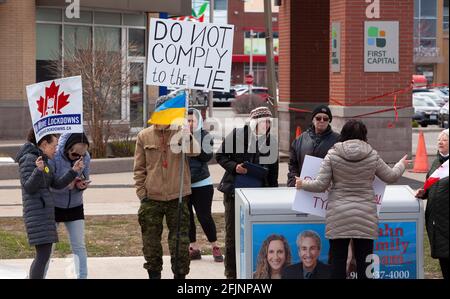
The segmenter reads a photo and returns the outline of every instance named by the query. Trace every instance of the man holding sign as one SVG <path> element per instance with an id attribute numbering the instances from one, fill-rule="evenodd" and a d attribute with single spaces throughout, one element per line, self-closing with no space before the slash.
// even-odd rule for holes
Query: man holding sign
<path id="1" fill-rule="evenodd" d="M 346 279 L 346 265 L 349 241 L 353 239 L 355 250 L 358 278 L 367 278 L 366 270 L 368 265 L 365 258 L 373 252 L 373 242 L 378 236 L 378 220 L 376 203 L 374 197 L 373 182 L 376 176 L 386 183 L 393 183 L 400 178 L 410 161 L 404 156 L 392 169 L 382 160 L 378 154 L 367 142 L 367 128 L 361 121 L 349 120 L 342 129 L 340 142 L 335 144 L 324 159 L 316 180 L 296 180 L 296 188 L 311 192 L 322 192 L 328 189 L 331 183 L 328 199 L 328 206 L 326 212 L 326 236 L 330 241 L 330 251 L 332 262 L 332 273 L 331 278 Z"/>

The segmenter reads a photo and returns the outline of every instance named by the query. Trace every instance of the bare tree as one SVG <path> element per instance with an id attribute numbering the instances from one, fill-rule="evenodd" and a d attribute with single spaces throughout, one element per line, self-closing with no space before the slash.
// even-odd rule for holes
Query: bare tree
<path id="1" fill-rule="evenodd" d="M 119 49 L 110 50 L 114 48 L 108 40 L 103 39 L 96 42 L 94 46 L 91 45 L 87 48 L 82 49 L 78 48 L 71 50 L 66 49 L 64 52 L 64 60 L 59 59 L 51 67 L 55 73 L 67 77 L 81 75 L 82 79 L 84 120 L 88 128 L 88 134 L 92 140 L 92 145 L 89 151 L 93 157 L 105 157 L 108 141 L 111 137 L 113 133 L 113 124 L 118 125 L 122 123 L 121 116 L 121 101 L 122 97 L 128 97 L 129 93 L 129 86 L 137 80 L 136 73 L 133 69 L 133 63 L 128 66 L 126 54 L 124 58 L 121 54 L 126 52 Z M 134 47 L 132 44 L 127 50 Z"/>

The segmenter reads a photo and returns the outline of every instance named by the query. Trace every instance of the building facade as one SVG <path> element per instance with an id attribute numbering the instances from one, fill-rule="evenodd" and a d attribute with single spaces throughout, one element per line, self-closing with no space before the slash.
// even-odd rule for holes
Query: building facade
<path id="1" fill-rule="evenodd" d="M 414 0 L 414 53 L 415 73 L 425 75 L 430 84 L 448 84 L 449 80 L 449 55 L 448 46 L 449 39 L 449 0 Z"/>
<path id="2" fill-rule="evenodd" d="M 108 51 L 120 52 L 127 64 L 121 67 L 135 70 L 139 79 L 128 88 L 127 96 L 120 98 L 116 107 L 111 107 L 111 117 L 118 122 L 127 123 L 134 127 L 142 127 L 146 118 L 144 108 L 150 99 L 154 99 L 159 93 L 158 88 L 146 87 L 144 79 L 147 46 L 148 18 L 158 17 L 160 12 L 176 15 L 187 15 L 191 13 L 191 0 L 179 0 L 150 1 L 140 0 L 123 0 L 115 1 L 87 0 L 81 1 L 80 14 L 79 18 L 72 18 L 65 12 L 69 4 L 62 0 L 6 0 L 0 4 L 0 139 L 23 139 L 26 132 L 31 126 L 25 87 L 30 84 L 52 79 L 59 76 L 49 72 L 48 67 L 57 59 L 64 65 L 65 54 L 75 49 L 85 49 L 107 43 Z"/>

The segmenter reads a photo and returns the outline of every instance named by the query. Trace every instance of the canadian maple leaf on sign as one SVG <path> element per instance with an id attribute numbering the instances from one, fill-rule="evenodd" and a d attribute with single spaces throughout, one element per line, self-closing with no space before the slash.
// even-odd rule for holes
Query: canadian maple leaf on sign
<path id="1" fill-rule="evenodd" d="M 58 95 L 60 85 L 56 85 L 54 81 L 53 81 L 50 86 L 45 88 L 45 98 L 41 96 L 37 102 L 38 106 L 38 110 L 41 114 L 41 117 L 57 114 L 62 114 L 61 109 L 69 104 L 68 98 L 70 97 L 70 94 L 65 94 L 62 92 Z"/>

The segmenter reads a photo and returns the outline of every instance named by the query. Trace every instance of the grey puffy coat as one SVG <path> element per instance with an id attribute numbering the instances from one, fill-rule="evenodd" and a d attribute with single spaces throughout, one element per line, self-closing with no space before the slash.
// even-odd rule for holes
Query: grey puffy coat
<path id="1" fill-rule="evenodd" d="M 393 183 L 400 178 L 405 170 L 404 164 L 399 162 L 391 169 L 379 156 L 377 152 L 366 142 L 359 140 L 349 140 L 337 143 L 329 151 L 322 164 L 317 178 L 312 181 L 303 181 L 303 189 L 312 192 L 324 192 L 332 183 L 329 193 L 326 217 L 326 238 L 331 239 L 355 238 L 366 239 L 378 239 L 378 219 L 373 186 L 375 175 L 386 183 Z"/>
<path id="2" fill-rule="evenodd" d="M 31 143 L 27 143 L 22 146 L 17 155 L 16 160 L 19 164 L 20 179 L 22 188 L 23 214 L 26 229 L 29 243 L 32 246 L 58 242 L 54 211 L 54 202 L 51 194 L 49 190 L 50 186 L 56 189 L 60 189 L 66 186 L 77 176 L 77 172 L 70 169 L 66 174 L 59 178 L 54 175 L 54 171 L 48 163 L 48 159 L 37 146 Z M 35 162 L 39 156 L 43 157 L 45 164 L 48 168 L 48 173 L 40 170 L 36 167 Z"/>

